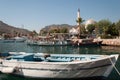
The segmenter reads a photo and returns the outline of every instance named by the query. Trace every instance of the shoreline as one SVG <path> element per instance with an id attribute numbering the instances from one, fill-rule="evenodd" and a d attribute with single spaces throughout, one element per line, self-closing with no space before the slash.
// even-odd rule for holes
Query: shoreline
<path id="1" fill-rule="evenodd" d="M 103 41 L 102 44 L 104 46 L 115 46 L 118 47 L 116 46 L 120 47 L 120 39 L 100 39 Z"/>

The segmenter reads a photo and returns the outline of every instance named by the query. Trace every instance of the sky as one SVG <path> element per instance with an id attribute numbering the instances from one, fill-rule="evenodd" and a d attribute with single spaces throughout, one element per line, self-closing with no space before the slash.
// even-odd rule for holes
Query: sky
<path id="1" fill-rule="evenodd" d="M 76 25 L 77 11 L 79 7 L 80 10 L 80 15 L 82 19 L 86 21 L 86 20 L 91 19 L 96 20 L 94 21 L 99 21 L 103 19 L 108 19 L 113 22 L 118 22 L 116 21 L 120 20 L 120 0 L 0 0 L 0 21 L 2 21 L 12 26 L 16 26 L 15 27 L 27 29 L 32 31 L 35 30 L 38 32 L 43 28 L 46 26 L 54 24 L 63 24 Z"/>

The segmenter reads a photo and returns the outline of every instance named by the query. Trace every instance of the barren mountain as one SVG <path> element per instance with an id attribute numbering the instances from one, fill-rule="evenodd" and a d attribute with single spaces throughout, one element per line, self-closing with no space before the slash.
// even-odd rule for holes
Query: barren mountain
<path id="1" fill-rule="evenodd" d="M 5 33 L 10 34 L 15 33 L 19 33 L 26 34 L 30 33 L 30 31 L 26 29 L 18 28 L 15 27 L 7 24 L 1 21 L 0 22 L 0 34 Z"/>

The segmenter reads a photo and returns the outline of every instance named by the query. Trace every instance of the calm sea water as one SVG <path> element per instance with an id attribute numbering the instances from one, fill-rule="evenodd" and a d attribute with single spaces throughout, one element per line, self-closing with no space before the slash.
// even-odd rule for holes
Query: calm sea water
<path id="1" fill-rule="evenodd" d="M 53 47 L 47 46 L 49 47 L 41 46 L 29 46 L 25 43 L 0 43 L 0 53 L 15 52 L 13 51 L 18 52 L 36 52 L 34 53 L 39 52 L 49 53 L 56 54 L 60 54 L 58 53 L 67 54 L 120 54 L 120 47 L 102 46 L 103 47 L 77 47 L 69 46 L 65 46 L 61 47 L 63 46 L 58 46 L 54 47 L 53 45 Z M 4 74 L 0 73 L 0 80 L 34 80 L 36 79 L 25 78 L 13 75 Z M 106 80 L 120 80 L 120 77 L 114 69 L 110 75 Z M 116 66 L 120 73 L 120 57 L 119 60 L 117 62 Z"/>

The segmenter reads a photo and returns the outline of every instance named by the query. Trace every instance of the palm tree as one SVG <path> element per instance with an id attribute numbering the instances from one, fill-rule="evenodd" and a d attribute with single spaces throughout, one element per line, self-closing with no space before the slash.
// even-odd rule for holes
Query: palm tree
<path id="1" fill-rule="evenodd" d="M 79 31 L 79 37 L 81 33 L 81 23 L 82 23 L 86 20 L 82 20 L 82 18 L 79 18 L 75 21 L 78 23 Z"/>

